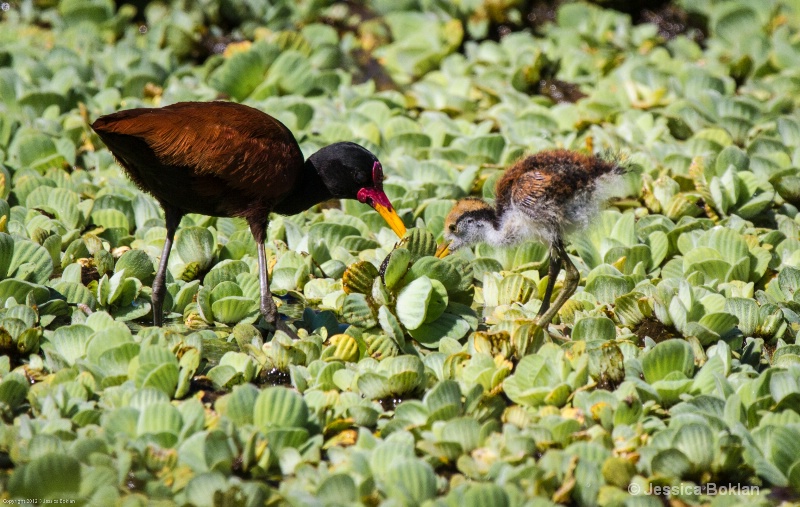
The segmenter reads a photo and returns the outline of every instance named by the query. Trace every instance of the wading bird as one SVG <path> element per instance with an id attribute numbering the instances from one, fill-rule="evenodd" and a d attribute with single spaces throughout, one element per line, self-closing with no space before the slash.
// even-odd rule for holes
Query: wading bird
<path id="1" fill-rule="evenodd" d="M 295 214 L 331 198 L 357 199 L 377 210 L 399 237 L 404 235 L 406 229 L 382 189 L 383 173 L 381 164 L 371 152 L 355 143 L 343 142 L 324 147 L 304 161 L 299 145 L 290 131 L 278 120 L 256 109 L 236 103 L 218 101 L 214 102 L 183 102 L 160 108 L 141 108 L 122 111 L 97 118 L 92 126 L 134 183 L 141 189 L 153 195 L 164 210 L 167 234 L 158 270 L 152 286 L 153 325 L 161 326 L 167 263 L 176 230 L 184 214 L 193 213 L 222 217 L 241 217 L 247 221 L 257 246 L 261 294 L 260 309 L 267 322 L 287 330 L 278 320 L 277 308 L 269 288 L 264 242 L 270 213 Z"/>
<path id="2" fill-rule="evenodd" d="M 613 187 L 625 171 L 623 167 L 614 162 L 567 150 L 547 150 L 522 159 L 508 169 L 497 182 L 495 207 L 478 198 L 465 198 L 456 203 L 445 219 L 445 238 L 450 241 L 447 251 L 483 242 L 497 246 L 508 246 L 531 240 L 541 241 L 551 246 L 547 288 L 537 317 L 537 323 L 544 329 L 563 305 L 575 291 L 580 281 L 578 270 L 570 260 L 564 246 L 564 236 L 586 227 L 610 194 Z M 564 287 L 551 306 L 550 299 L 563 262 L 566 272 Z"/>

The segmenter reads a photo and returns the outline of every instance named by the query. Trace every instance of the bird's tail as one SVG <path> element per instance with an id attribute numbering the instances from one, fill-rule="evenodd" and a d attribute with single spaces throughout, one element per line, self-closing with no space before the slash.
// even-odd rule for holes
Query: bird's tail
<path id="1" fill-rule="evenodd" d="M 609 149 L 607 149 L 597 155 L 597 159 L 601 162 L 596 169 L 599 175 L 602 174 L 610 174 L 622 176 L 632 171 L 628 153 Z"/>
<path id="2" fill-rule="evenodd" d="M 597 161 L 594 168 L 597 176 L 594 194 L 594 199 L 600 207 L 611 198 L 622 197 L 624 194 L 626 186 L 622 180 L 625 175 L 634 171 L 626 153 L 615 151 L 607 150 L 595 157 Z"/>

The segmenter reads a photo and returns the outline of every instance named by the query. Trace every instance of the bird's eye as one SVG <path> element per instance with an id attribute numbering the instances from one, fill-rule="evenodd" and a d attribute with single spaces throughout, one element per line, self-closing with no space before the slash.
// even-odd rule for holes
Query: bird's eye
<path id="1" fill-rule="evenodd" d="M 369 205 L 369 206 L 373 206 L 374 202 L 373 198 L 371 197 L 367 197 L 365 203 Z"/>
<path id="2" fill-rule="evenodd" d="M 455 224 L 451 224 L 449 227 L 449 230 L 454 233 L 456 232 L 456 228 L 457 229 Z"/>

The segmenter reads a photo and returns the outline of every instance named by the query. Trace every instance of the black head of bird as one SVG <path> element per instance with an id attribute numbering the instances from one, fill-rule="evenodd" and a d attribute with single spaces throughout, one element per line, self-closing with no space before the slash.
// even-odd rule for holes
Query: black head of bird
<path id="1" fill-rule="evenodd" d="M 310 156 L 306 162 L 320 178 L 323 185 L 333 198 L 355 199 L 372 207 L 377 211 L 398 236 L 402 237 L 405 231 L 405 227 L 398 215 L 394 212 L 391 204 L 383 189 L 384 172 L 381 163 L 370 151 L 355 143 L 349 142 L 340 142 L 322 148 Z"/>
<path id="2" fill-rule="evenodd" d="M 269 323 L 279 325 L 277 308 L 269 290 L 264 243 L 270 213 L 295 214 L 331 198 L 357 199 L 375 208 L 400 237 L 406 229 L 382 189 L 383 175 L 381 164 L 371 152 L 354 143 L 337 143 L 321 149 L 304 162 L 300 147 L 291 132 L 278 120 L 254 108 L 230 102 L 183 102 L 160 108 L 144 108 L 121 111 L 98 118 L 92 126 L 137 186 L 153 195 L 164 209 L 167 235 L 159 267 L 153 285 L 153 313 L 155 325 L 161 325 L 167 262 L 177 227 L 185 213 L 196 213 L 214 216 L 245 218 L 257 244 L 261 289 L 261 312 Z"/>
<path id="3" fill-rule="evenodd" d="M 480 199 L 468 197 L 457 202 L 445 219 L 444 239 L 449 240 L 448 251 L 484 242 L 496 246 L 509 246 L 531 240 L 542 241 L 550 246 L 550 262 L 547 288 L 537 318 L 540 326 L 547 326 L 559 309 L 574 292 L 580 280 L 580 275 L 566 252 L 564 245 L 564 237 L 587 226 L 611 193 L 619 176 L 624 173 L 624 168 L 614 162 L 576 152 L 564 150 L 547 150 L 522 159 L 505 171 L 497 183 L 495 206 Z M 563 289 L 551 307 L 550 300 L 562 263 L 565 267 L 566 277 Z"/>

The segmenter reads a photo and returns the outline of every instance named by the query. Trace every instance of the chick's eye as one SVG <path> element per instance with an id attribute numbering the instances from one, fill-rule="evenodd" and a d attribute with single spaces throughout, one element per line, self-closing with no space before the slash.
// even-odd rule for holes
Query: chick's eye
<path id="1" fill-rule="evenodd" d="M 449 230 L 454 233 L 456 232 L 456 225 L 454 224 L 452 224 L 449 226 Z"/>

